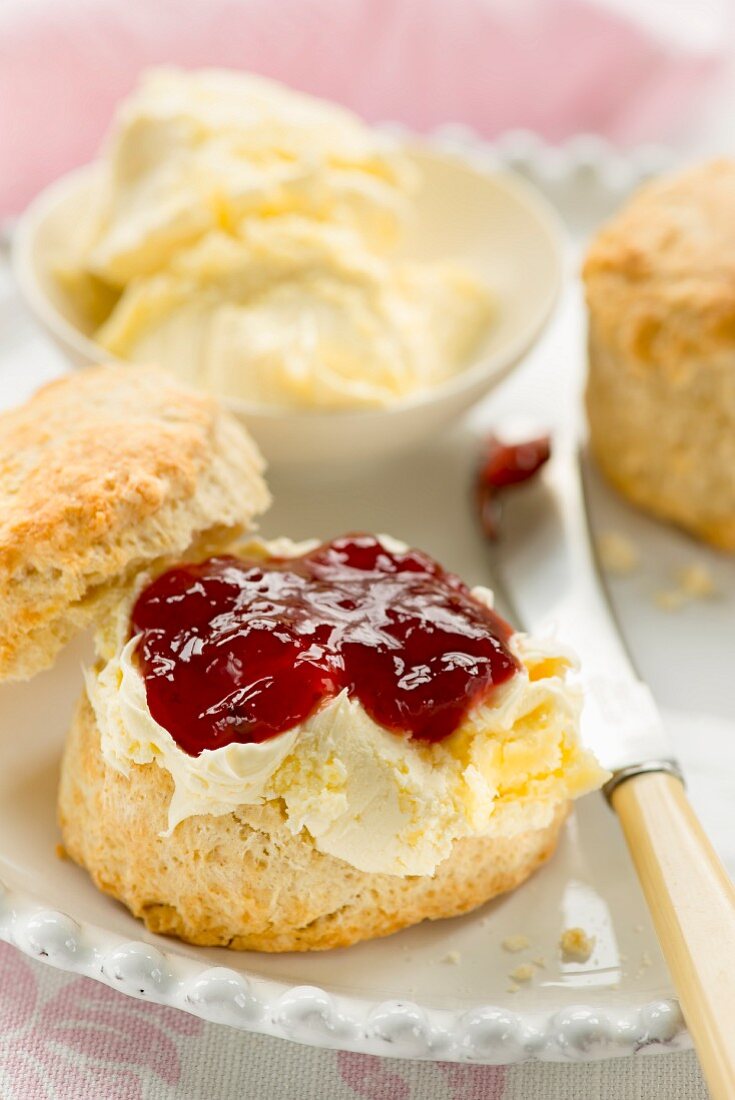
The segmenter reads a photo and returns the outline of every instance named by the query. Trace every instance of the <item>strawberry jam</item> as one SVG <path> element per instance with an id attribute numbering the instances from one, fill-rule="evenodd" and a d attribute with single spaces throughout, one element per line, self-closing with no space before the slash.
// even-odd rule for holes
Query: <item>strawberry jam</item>
<path id="1" fill-rule="evenodd" d="M 509 489 L 532 479 L 551 456 L 551 442 L 549 436 L 543 436 L 519 444 L 504 444 L 492 434 L 486 441 L 476 480 L 476 495 L 479 517 L 485 533 L 491 539 L 497 539 L 500 530 L 501 496 Z"/>
<path id="2" fill-rule="evenodd" d="M 371 535 L 351 535 L 331 541 L 298 558 L 244 559 L 218 556 L 200 563 L 181 565 L 162 574 L 140 593 L 132 614 L 132 633 L 141 635 L 136 652 L 151 714 L 191 756 L 235 742 L 262 742 L 306 720 L 326 700 L 346 689 L 379 725 L 424 741 L 440 741 L 458 727 L 470 707 L 512 676 L 518 665 L 507 645 L 511 627 L 472 596 L 464 584 L 421 551 L 391 551 Z"/>

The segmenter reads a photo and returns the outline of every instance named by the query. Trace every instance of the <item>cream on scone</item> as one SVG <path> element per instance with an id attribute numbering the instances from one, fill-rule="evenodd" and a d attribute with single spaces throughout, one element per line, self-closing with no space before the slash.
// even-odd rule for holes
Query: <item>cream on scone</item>
<path id="1" fill-rule="evenodd" d="M 735 551 L 735 311 L 735 162 L 722 160 L 699 166 L 644 186 L 592 242 L 583 269 L 589 315 L 589 369 L 587 397 L 591 445 L 597 461 L 612 483 L 637 505 L 722 548 Z"/>
<path id="2" fill-rule="evenodd" d="M 203 814 L 225 814 L 243 806 L 281 799 L 285 823 L 295 836 L 305 828 L 318 851 L 344 860 L 361 871 L 402 875 L 431 875 L 461 836 L 507 836 L 551 823 L 556 805 L 590 789 L 601 775 L 598 766 L 576 740 L 581 697 L 564 679 L 572 661 L 558 644 L 514 633 L 508 645 L 519 664 L 513 676 L 470 709 L 450 736 L 430 742 L 379 725 L 347 688 L 327 697 L 302 721 L 261 742 L 235 740 L 193 756 L 151 715 L 137 653 L 140 638 L 130 631 L 131 594 L 121 604 L 113 636 L 98 637 L 98 651 L 112 655 L 87 672 L 87 692 L 100 731 L 102 754 L 107 764 L 128 776 L 132 766 L 155 762 L 169 772 L 174 782 L 165 831 L 169 836 L 183 819 Z M 276 543 L 252 542 L 236 547 L 242 559 L 267 562 L 271 554 L 282 560 L 317 548 L 318 542 L 297 545 L 283 538 Z M 476 587 L 471 593 L 478 602 L 492 606 L 489 590 Z M 383 535 L 377 541 L 405 554 L 409 548 Z M 140 593 L 140 579 L 132 590 Z"/>
<path id="3" fill-rule="evenodd" d="M 188 393 L 149 369 L 99 368 L 45 388 L 22 409 L 0 417 L 0 563 L 6 609 L 0 637 L 3 677 L 28 675 L 50 663 L 61 644 L 82 626 L 95 623 L 96 655 L 64 748 L 58 815 L 66 850 L 104 890 L 123 902 L 152 929 L 198 943 L 271 951 L 323 949 L 386 934 L 425 919 L 453 916 L 520 884 L 552 853 L 572 798 L 599 785 L 605 775 L 578 741 L 578 690 L 566 679 L 573 660 L 560 646 L 516 634 L 494 611 L 486 589 L 471 590 L 427 555 L 386 536 L 352 534 L 324 543 L 264 542 L 241 534 L 268 502 L 258 454 L 241 426 L 209 398 Z M 49 470 L 54 498 L 46 501 L 40 485 Z"/>

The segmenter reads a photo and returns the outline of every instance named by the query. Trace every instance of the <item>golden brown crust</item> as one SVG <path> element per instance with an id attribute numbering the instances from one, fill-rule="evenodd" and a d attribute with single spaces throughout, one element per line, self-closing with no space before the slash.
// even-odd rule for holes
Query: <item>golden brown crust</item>
<path id="1" fill-rule="evenodd" d="M 587 404 L 592 448 L 602 469 L 615 486 L 637 505 L 724 549 L 735 550 L 735 316 L 735 162 L 716 161 L 650 184 L 641 190 L 592 243 L 583 269 L 590 322 Z"/>
<path id="2" fill-rule="evenodd" d="M 676 380 L 689 365 L 686 361 L 693 356 L 702 370 L 711 366 L 711 352 L 735 350 L 735 161 L 718 160 L 648 184 L 599 232 L 588 250 L 583 271 L 588 304 L 596 322 L 599 337 L 611 347 L 637 363 L 640 369 L 661 371 Z"/>
<path id="3" fill-rule="evenodd" d="M 0 679 L 26 678 L 50 664 L 61 646 L 99 612 L 112 587 L 163 555 L 182 553 L 195 539 L 220 529 L 237 532 L 269 504 L 260 456 L 245 430 L 209 396 L 184 389 L 150 368 L 108 366 L 88 369 L 45 386 L 22 406 L 0 416 Z"/>
<path id="4" fill-rule="evenodd" d="M 520 884 L 553 853 L 569 805 L 560 805 L 550 826 L 503 840 L 466 839 L 456 842 L 453 852 L 432 877 L 401 877 L 360 872 L 343 861 L 317 851 L 306 833 L 295 837 L 286 828 L 279 803 L 240 808 L 235 814 L 191 817 L 179 824 L 170 836 L 163 836 L 173 783 L 168 773 L 157 765 L 133 766 L 128 778 L 111 769 L 102 757 L 94 713 L 83 695 L 67 741 L 59 795 L 59 816 L 65 846 L 71 858 L 87 868 L 98 887 L 120 900 L 154 932 L 175 935 L 191 943 L 274 952 L 333 948 L 391 933 L 425 919 L 436 919 L 461 914 Z"/>

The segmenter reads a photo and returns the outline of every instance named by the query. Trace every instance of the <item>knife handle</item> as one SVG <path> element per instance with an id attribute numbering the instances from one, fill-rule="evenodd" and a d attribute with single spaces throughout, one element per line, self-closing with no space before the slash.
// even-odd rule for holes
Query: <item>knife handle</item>
<path id="1" fill-rule="evenodd" d="M 664 772 L 640 773 L 620 783 L 611 794 L 612 805 L 619 817 L 687 1023 L 713 1100 L 735 1099 L 735 888 L 695 815 L 679 778 Z"/>

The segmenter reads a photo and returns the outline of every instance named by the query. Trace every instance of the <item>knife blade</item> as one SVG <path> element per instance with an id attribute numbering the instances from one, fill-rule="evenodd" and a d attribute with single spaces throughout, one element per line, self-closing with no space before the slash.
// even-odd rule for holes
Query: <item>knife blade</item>
<path id="1" fill-rule="evenodd" d="M 567 432 L 553 439 L 552 456 L 536 482 L 505 496 L 501 535 L 494 547 L 494 568 L 499 604 L 504 604 L 513 625 L 538 635 L 552 634 L 576 652 L 581 668 L 573 675 L 581 684 L 585 699 L 582 718 L 582 739 L 613 776 L 604 790 L 609 797 L 619 781 L 641 771 L 666 771 L 681 775 L 652 693 L 637 673 L 618 626 L 602 580 L 592 542 L 582 467 L 582 452 L 579 443 Z"/>
<path id="2" fill-rule="evenodd" d="M 652 695 L 637 674 L 615 622 L 598 569 L 592 543 L 579 446 L 573 437 L 560 434 L 554 442 L 553 456 L 538 482 L 508 495 L 496 555 L 496 586 L 507 600 L 512 621 L 541 635 L 547 630 L 577 650 L 582 665 L 579 675 L 586 698 L 582 718 L 582 738 L 613 775 L 603 789 L 619 820 L 683 1009 L 713 1100 L 731 1100 L 735 1095 L 735 983 L 735 889 L 685 796 L 680 773 Z"/>

